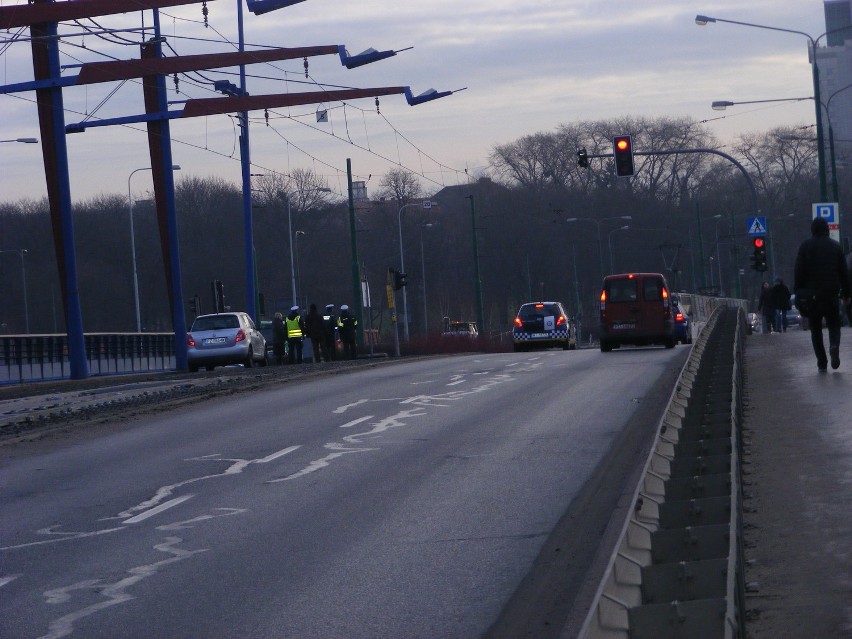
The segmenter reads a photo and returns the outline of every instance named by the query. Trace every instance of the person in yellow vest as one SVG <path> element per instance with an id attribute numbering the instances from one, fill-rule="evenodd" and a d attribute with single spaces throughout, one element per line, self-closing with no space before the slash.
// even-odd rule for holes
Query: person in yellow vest
<path id="1" fill-rule="evenodd" d="M 296 363 L 303 364 L 303 341 L 305 332 L 303 320 L 299 314 L 299 306 L 292 306 L 285 322 L 285 326 L 287 330 L 287 337 L 289 349 L 288 363 L 292 364 Z"/>

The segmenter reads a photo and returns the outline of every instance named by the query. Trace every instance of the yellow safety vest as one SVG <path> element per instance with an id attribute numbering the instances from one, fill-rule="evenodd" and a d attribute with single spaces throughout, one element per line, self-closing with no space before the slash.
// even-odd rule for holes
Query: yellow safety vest
<path id="1" fill-rule="evenodd" d="M 288 318 L 285 321 L 287 329 L 287 333 L 288 339 L 297 338 L 303 337 L 303 333 L 299 322 L 299 318 L 298 316 L 292 320 Z"/>

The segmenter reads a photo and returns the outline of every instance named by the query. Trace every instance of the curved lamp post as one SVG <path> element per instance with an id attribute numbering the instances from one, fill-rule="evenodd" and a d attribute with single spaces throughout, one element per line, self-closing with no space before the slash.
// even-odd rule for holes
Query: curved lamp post
<path id="1" fill-rule="evenodd" d="M 401 206 L 398 212 L 398 228 L 399 238 L 400 260 L 400 272 L 405 273 L 403 241 L 401 219 L 403 210 L 412 206 L 420 206 L 427 211 L 438 204 L 427 199 L 421 202 L 415 203 L 408 203 Z M 404 329 L 404 336 L 406 341 L 410 340 L 409 327 L 409 318 L 407 306 L 407 298 L 406 287 L 402 287 L 403 299 Z"/>
<path id="2" fill-rule="evenodd" d="M 819 71 L 817 63 L 817 45 L 819 40 L 830 32 L 826 32 L 815 38 L 808 34 L 801 31 L 758 24 L 735 21 L 701 15 L 697 15 L 694 22 L 701 27 L 711 23 L 725 23 L 788 33 L 804 36 L 809 40 L 813 53 L 812 64 L 812 74 L 816 116 L 816 130 L 818 142 L 818 155 L 821 201 L 825 201 L 827 197 L 826 188 L 825 154 L 821 110 Z"/>
<path id="3" fill-rule="evenodd" d="M 632 215 L 624 215 L 622 216 L 609 217 L 600 219 L 594 218 L 578 218 L 574 217 L 566 219 L 566 222 L 570 223 L 582 221 L 586 221 L 595 223 L 597 227 L 597 239 L 599 255 L 600 281 L 603 281 L 604 275 L 604 260 L 602 251 L 601 236 L 601 223 L 610 220 L 632 220 Z"/>
<path id="4" fill-rule="evenodd" d="M 138 280 L 137 267 L 137 263 L 133 210 L 133 203 L 131 191 L 131 179 L 136 172 L 143 171 L 150 171 L 153 167 L 143 167 L 134 170 L 129 174 L 128 181 L 128 198 L 130 229 L 132 266 L 136 330 L 137 333 L 141 333 L 141 321 Z M 172 170 L 175 171 L 181 170 L 180 165 L 172 165 Z"/>

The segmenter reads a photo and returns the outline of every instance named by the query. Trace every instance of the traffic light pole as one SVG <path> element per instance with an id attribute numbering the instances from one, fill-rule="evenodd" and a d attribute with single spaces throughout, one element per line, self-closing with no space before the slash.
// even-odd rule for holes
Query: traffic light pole
<path id="1" fill-rule="evenodd" d="M 752 213 L 756 218 L 759 214 L 759 209 L 757 203 L 757 193 L 753 181 L 743 165 L 732 156 L 719 150 L 707 148 L 696 148 L 694 149 L 680 149 L 653 151 L 647 152 L 637 151 L 633 151 L 633 155 L 638 156 L 671 155 L 707 153 L 717 155 L 726 159 L 733 164 L 739 169 L 746 181 L 749 187 L 751 196 L 751 203 Z M 614 153 L 607 153 L 603 154 L 586 154 L 584 158 L 609 158 L 614 157 Z M 741 295 L 740 285 L 739 266 L 736 264 L 736 276 L 737 297 Z M 735 259 L 737 259 L 737 253 L 735 250 Z"/>

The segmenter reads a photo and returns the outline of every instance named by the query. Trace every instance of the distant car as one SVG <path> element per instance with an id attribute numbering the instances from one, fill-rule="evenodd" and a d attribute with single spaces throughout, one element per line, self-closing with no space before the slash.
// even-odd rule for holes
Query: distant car
<path id="1" fill-rule="evenodd" d="M 475 322 L 459 321 L 452 321 L 447 325 L 442 333 L 442 338 L 456 338 L 458 337 L 474 339 L 478 337 L 478 330 Z"/>
<path id="2" fill-rule="evenodd" d="M 227 312 L 199 316 L 195 319 L 186 338 L 189 371 L 194 372 L 203 366 L 209 371 L 218 366 L 241 364 L 250 369 L 255 363 L 261 366 L 266 365 L 266 340 L 260 331 L 255 326 L 250 316 L 243 312 Z"/>
<path id="3" fill-rule="evenodd" d="M 514 350 L 517 352 L 539 347 L 559 347 L 565 350 L 576 349 L 577 345 L 576 325 L 573 319 L 569 316 L 560 302 L 531 302 L 522 305 L 519 310 L 514 321 L 512 335 Z"/>
<path id="4" fill-rule="evenodd" d="M 673 304 L 672 311 L 674 319 L 674 332 L 675 340 L 682 344 L 692 344 L 692 335 L 688 315 L 684 312 L 677 299 L 673 297 Z"/>

